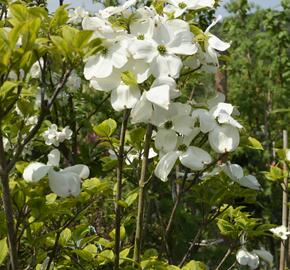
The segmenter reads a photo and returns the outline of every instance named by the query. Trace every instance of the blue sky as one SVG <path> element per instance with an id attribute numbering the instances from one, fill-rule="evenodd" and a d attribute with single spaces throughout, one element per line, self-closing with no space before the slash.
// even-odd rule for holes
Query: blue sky
<path id="1" fill-rule="evenodd" d="M 81 6 L 88 10 L 93 12 L 94 11 L 97 9 L 95 4 L 92 3 L 92 0 L 67 0 L 63 1 L 66 3 L 70 3 L 72 7 Z M 280 1 L 278 0 L 253 0 L 250 2 L 260 5 L 261 7 L 268 8 L 277 8 L 279 5 Z M 55 9 L 58 5 L 59 1 L 57 0 L 48 0 L 48 5 L 50 10 L 55 10 Z M 225 9 L 221 7 L 218 11 L 218 14 L 226 15 Z M 223 0 L 222 3 L 224 4 L 226 3 L 230 1 L 228 0 Z"/>

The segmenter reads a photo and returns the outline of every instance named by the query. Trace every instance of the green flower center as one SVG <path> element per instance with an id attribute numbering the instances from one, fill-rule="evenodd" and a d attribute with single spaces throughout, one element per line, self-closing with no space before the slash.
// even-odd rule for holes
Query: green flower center
<path id="1" fill-rule="evenodd" d="M 179 8 L 183 9 L 187 7 L 187 4 L 183 2 L 182 2 L 178 4 Z"/>
<path id="2" fill-rule="evenodd" d="M 184 144 L 183 144 L 179 146 L 178 149 L 180 151 L 185 152 L 186 151 L 188 147 Z"/>
<path id="3" fill-rule="evenodd" d="M 102 55 L 106 55 L 108 53 L 108 49 L 106 48 L 104 48 L 101 52 Z"/>
<path id="4" fill-rule="evenodd" d="M 137 39 L 140 40 L 144 40 L 145 39 L 144 34 L 139 34 L 141 35 L 138 35 Z"/>
<path id="5" fill-rule="evenodd" d="M 165 54 L 167 50 L 165 46 L 163 45 L 158 45 L 157 49 L 161 55 L 164 55 Z"/>
<path id="6" fill-rule="evenodd" d="M 165 129 L 170 129 L 174 126 L 173 125 L 172 121 L 167 121 L 164 125 Z"/>

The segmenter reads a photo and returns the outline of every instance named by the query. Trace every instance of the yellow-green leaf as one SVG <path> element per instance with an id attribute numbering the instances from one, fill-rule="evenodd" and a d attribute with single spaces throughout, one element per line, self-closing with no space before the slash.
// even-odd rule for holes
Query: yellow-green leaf
<path id="1" fill-rule="evenodd" d="M 8 254 L 8 248 L 6 238 L 5 238 L 1 240 L 0 241 L 0 266 L 3 263 Z"/>
<path id="2" fill-rule="evenodd" d="M 261 143 L 256 139 L 252 137 L 249 137 L 248 139 L 251 145 L 250 144 L 250 148 L 256 149 L 259 150 L 264 150 L 264 149 Z"/>

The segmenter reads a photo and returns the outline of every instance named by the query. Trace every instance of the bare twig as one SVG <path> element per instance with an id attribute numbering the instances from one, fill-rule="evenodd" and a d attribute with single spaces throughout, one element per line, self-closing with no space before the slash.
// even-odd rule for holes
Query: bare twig
<path id="1" fill-rule="evenodd" d="M 153 128 L 151 124 L 148 124 L 145 138 L 144 147 L 144 151 L 143 155 L 141 171 L 139 183 L 139 190 L 138 209 L 136 227 L 135 239 L 134 248 L 134 254 L 133 259 L 138 263 L 140 262 L 140 258 L 142 242 L 142 238 L 143 222 L 145 207 L 145 188 L 147 175 L 148 165 L 148 159 L 151 140 L 152 134 L 152 128 Z"/>
<path id="2" fill-rule="evenodd" d="M 281 185 L 283 189 L 282 208 L 282 225 L 284 225 L 287 229 L 288 223 L 288 197 L 288 179 L 287 175 L 284 179 L 283 183 Z M 282 242 L 281 240 L 280 253 L 280 257 L 279 270 L 283 270 L 285 269 L 286 259 L 286 242 L 284 239 Z M 288 135 L 286 130 L 283 130 L 283 148 L 284 150 L 288 148 Z M 287 172 L 287 166 L 285 163 L 283 167 L 283 170 Z"/>
<path id="3" fill-rule="evenodd" d="M 130 113 L 130 110 L 126 109 L 124 112 L 120 136 L 120 144 L 118 156 L 117 178 L 117 189 L 116 193 L 115 212 L 116 215 L 115 220 L 115 257 L 114 268 L 115 270 L 119 270 L 120 248 L 120 238 L 121 216 L 121 210 L 122 210 L 120 205 L 119 202 L 122 198 L 122 183 L 123 173 L 124 157 L 125 135 L 127 128 L 128 121 Z"/>

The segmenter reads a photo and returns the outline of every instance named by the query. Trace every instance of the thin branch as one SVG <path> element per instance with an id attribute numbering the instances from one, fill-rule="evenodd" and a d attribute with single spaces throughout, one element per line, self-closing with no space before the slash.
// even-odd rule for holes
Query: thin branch
<path id="1" fill-rule="evenodd" d="M 32 129 L 30 132 L 23 141 L 22 143 L 17 146 L 15 153 L 13 157 L 9 162 L 6 167 L 7 172 L 10 172 L 12 168 L 13 168 L 22 152 L 27 143 L 34 137 L 40 128 L 48 113 L 55 100 L 67 81 L 68 77 L 70 76 L 71 70 L 67 70 L 62 79 L 58 85 L 57 86 L 52 96 L 48 102 L 46 103 L 48 104 L 43 104 L 41 108 L 41 112 L 38 118 L 38 120 L 36 124 Z"/>
<path id="2" fill-rule="evenodd" d="M 6 217 L 6 221 L 8 237 L 9 250 L 10 260 L 11 266 L 13 270 L 17 270 L 18 268 L 17 255 L 17 248 L 15 228 L 14 220 L 13 215 L 14 217 L 9 185 L 9 173 L 6 169 L 6 165 L 7 163 L 5 157 L 3 140 L 1 128 L 1 121 L 0 124 L 0 166 L 2 174 L 1 173 L 2 190 L 3 188 L 2 195 L 2 199 L 5 213 Z"/>
<path id="3" fill-rule="evenodd" d="M 232 250 L 232 248 L 229 248 L 219 264 L 216 268 L 215 270 L 219 270 L 223 264 L 224 264 L 227 259 L 231 254 Z"/>
<path id="4" fill-rule="evenodd" d="M 145 208 L 145 189 L 149 159 L 148 160 L 149 153 L 152 134 L 153 128 L 151 124 L 148 124 L 145 138 L 144 147 L 144 151 L 143 155 L 141 171 L 139 183 L 139 191 L 138 208 L 136 225 L 136 229 L 134 245 L 134 252 L 133 259 L 138 263 L 140 262 L 140 258 L 142 243 L 142 239 L 143 223 Z"/>
<path id="5" fill-rule="evenodd" d="M 115 270 L 119 270 L 120 250 L 120 236 L 121 218 L 122 210 L 120 205 L 119 202 L 122 198 L 122 182 L 123 174 L 124 156 L 125 136 L 127 128 L 128 121 L 130 113 L 130 110 L 126 109 L 124 112 L 120 136 L 120 143 L 118 157 L 117 178 L 117 189 L 116 193 L 115 212 L 116 215 L 115 220 L 115 257 L 114 268 Z"/>

